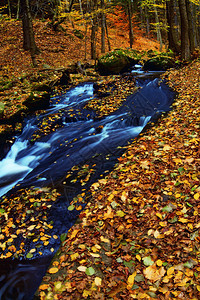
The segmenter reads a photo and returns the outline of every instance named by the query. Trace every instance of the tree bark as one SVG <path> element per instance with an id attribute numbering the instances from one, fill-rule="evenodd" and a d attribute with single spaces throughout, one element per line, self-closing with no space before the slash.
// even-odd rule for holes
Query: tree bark
<path id="1" fill-rule="evenodd" d="M 156 27 L 157 35 L 157 39 L 160 43 L 160 51 L 162 51 L 163 42 L 162 41 L 162 37 L 161 33 L 159 20 L 158 15 L 158 13 L 155 1 L 153 1 L 154 3 L 154 9 L 155 15 Z"/>
<path id="2" fill-rule="evenodd" d="M 94 12 L 94 17 L 93 15 L 92 20 L 91 37 L 91 59 L 97 60 L 96 59 L 96 39 L 97 25 L 98 27 L 97 22 L 97 16 Z M 96 11 L 95 10 L 96 7 L 97 9 L 97 0 L 93 0 L 92 2 L 91 0 L 91 4 L 92 12 Z"/>
<path id="3" fill-rule="evenodd" d="M 132 48 L 133 44 L 134 37 L 133 33 L 132 18 L 132 10 L 131 3 L 132 2 L 128 1 L 128 8 L 127 6 L 128 11 L 129 27 L 129 36 L 130 48 Z"/>
<path id="4" fill-rule="evenodd" d="M 106 18 L 105 14 L 103 10 L 105 9 L 105 5 L 104 0 L 101 0 L 101 7 L 102 11 L 101 16 L 101 53 L 105 53 L 105 30 Z"/>
<path id="5" fill-rule="evenodd" d="M 34 67 L 37 66 L 36 58 L 36 54 L 40 53 L 39 52 L 39 50 L 36 45 L 34 35 L 33 28 L 32 19 L 30 11 L 29 0 L 21 0 L 22 16 L 23 34 L 23 48 L 30 51 L 33 64 Z"/>
<path id="6" fill-rule="evenodd" d="M 188 21 L 188 28 L 189 38 L 190 46 L 190 50 L 192 53 L 195 49 L 195 41 L 196 25 L 194 21 L 193 22 L 192 13 L 192 9 L 191 5 L 192 5 L 190 1 L 188 0 L 186 0 L 186 5 Z"/>
<path id="7" fill-rule="evenodd" d="M 178 42 L 178 34 L 175 26 L 175 5 L 174 0 L 168 0 L 167 2 L 166 0 L 167 16 L 167 22 L 169 27 L 168 32 L 168 38 L 169 46 L 168 44 L 169 49 L 171 49 L 175 54 L 179 54 L 180 50 L 181 50 L 179 45 Z"/>
<path id="8" fill-rule="evenodd" d="M 189 33 L 188 21 L 187 14 L 186 5 L 186 1 L 184 0 L 178 0 L 179 6 L 180 15 L 181 25 L 181 56 L 183 60 L 189 60 L 191 55 L 190 50 Z"/>
<path id="9" fill-rule="evenodd" d="M 105 19 L 105 25 L 107 38 L 108 46 L 108 50 L 111 51 L 111 46 L 109 37 L 107 23 Z"/>

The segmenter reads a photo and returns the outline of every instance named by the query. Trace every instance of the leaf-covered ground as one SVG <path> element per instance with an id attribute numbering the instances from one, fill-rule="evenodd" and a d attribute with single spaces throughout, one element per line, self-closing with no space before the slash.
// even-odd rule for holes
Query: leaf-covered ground
<path id="1" fill-rule="evenodd" d="M 162 117 L 159 123 L 142 134 L 128 147 L 124 155 L 120 159 L 112 173 L 91 186 L 92 196 L 85 210 L 81 214 L 78 222 L 68 232 L 67 239 L 63 242 L 59 253 L 54 259 L 39 289 L 40 299 L 194 299 L 198 300 L 200 296 L 200 251 L 199 240 L 200 220 L 199 216 L 200 204 L 200 141 L 199 137 L 200 127 L 200 62 L 196 61 L 180 70 L 171 71 L 165 74 L 170 84 L 178 93 L 177 99 L 173 105 L 172 111 Z"/>
<path id="2" fill-rule="evenodd" d="M 70 21 L 63 24 L 64 31 L 55 32 L 49 25 L 49 20 L 42 21 L 34 20 L 34 28 L 36 44 L 40 50 L 40 54 L 37 57 L 38 68 L 33 68 L 29 51 L 23 51 L 23 40 L 22 21 L 0 17 L 0 23 L 1 44 L 0 51 L 0 94 L 1 102 L 5 103 L 4 117 L 8 118 L 15 114 L 20 110 L 24 108 L 23 103 L 27 96 L 27 78 L 31 72 L 33 74 L 38 71 L 49 68 L 51 69 L 63 67 L 66 68 L 78 61 L 83 62 L 95 63 L 90 58 L 90 38 L 86 39 L 86 56 L 85 53 L 85 39 L 78 38 L 74 33 L 77 29 L 83 33 L 85 29 L 81 23 L 74 22 L 75 30 Z M 129 47 L 128 30 L 124 30 L 124 26 L 126 21 L 119 23 L 118 20 L 122 20 L 118 10 L 119 15 L 115 14 L 114 20 L 109 15 L 109 38 L 112 50 L 121 47 L 125 48 Z M 146 38 L 136 24 L 135 29 L 134 49 L 139 50 L 159 50 L 159 43 L 153 39 Z M 88 79 L 85 75 L 81 74 L 77 77 L 71 79 L 74 83 Z M 101 56 L 100 49 L 100 30 L 97 39 L 97 56 Z M 0 133 L 5 131 L 5 125 L 0 125 Z M 108 44 L 106 40 L 106 51 L 108 51 Z M 7 131 L 11 128 L 6 127 Z M 90 36 L 88 32 L 88 37 Z"/>

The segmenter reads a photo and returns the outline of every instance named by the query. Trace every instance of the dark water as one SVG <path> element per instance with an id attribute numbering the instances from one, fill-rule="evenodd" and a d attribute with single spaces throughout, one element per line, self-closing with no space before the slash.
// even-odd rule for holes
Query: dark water
<path id="1" fill-rule="evenodd" d="M 94 83 L 79 84 L 61 97 L 52 99 L 51 106 L 43 115 L 33 117 L 28 120 L 21 135 L 17 139 L 7 155 L 0 163 L 0 196 L 9 193 L 13 193 L 24 187 L 35 186 L 40 187 L 52 185 L 60 191 L 62 196 L 59 201 L 54 204 L 48 218 L 54 222 L 54 234 L 58 235 L 69 230 L 76 220 L 79 212 L 69 212 L 68 206 L 73 197 L 80 193 L 82 188 L 80 182 L 72 183 L 64 181 L 67 172 L 74 166 L 81 166 L 85 164 L 95 167 L 88 181 L 84 187 L 86 189 L 101 176 L 109 172 L 117 161 L 117 157 L 121 156 L 124 151 L 123 147 L 133 140 L 145 127 L 148 123 L 155 120 L 161 113 L 169 110 L 174 96 L 172 91 L 162 82 L 155 78 L 150 78 L 140 70 L 137 74 L 137 85 L 143 87 L 128 98 L 118 110 L 105 118 L 97 118 L 94 112 L 83 109 L 86 102 L 94 96 Z M 21 299 L 30 300 L 42 279 L 53 255 L 50 251 L 51 246 L 58 250 L 59 243 L 54 240 L 54 244 L 50 243 L 43 251 L 43 257 L 34 256 L 32 260 L 0 260 L 0 299 Z M 53 126 L 56 130 L 34 141 L 34 135 L 40 126 L 55 115 L 57 116 Z M 32 248 L 30 241 L 25 245 L 26 253 Z M 154 77 L 154 73 L 149 75 Z M 17 183 L 18 185 L 12 189 Z"/>

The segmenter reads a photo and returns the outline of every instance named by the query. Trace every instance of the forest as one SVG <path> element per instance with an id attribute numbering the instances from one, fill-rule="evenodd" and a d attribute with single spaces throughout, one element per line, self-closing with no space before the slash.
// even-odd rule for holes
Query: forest
<path id="1" fill-rule="evenodd" d="M 200 211 L 200 24 L 200 0 L 2 0 L 0 4 L 0 229 L 0 299 L 4 300 L 105 299 L 187 299 L 198 300 L 200 296 Z"/>

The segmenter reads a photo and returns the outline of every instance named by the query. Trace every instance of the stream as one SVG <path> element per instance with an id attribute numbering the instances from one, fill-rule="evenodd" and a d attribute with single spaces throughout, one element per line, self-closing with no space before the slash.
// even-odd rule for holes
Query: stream
<path id="1" fill-rule="evenodd" d="M 15 141 L 5 158 L 0 161 L 0 196 L 14 194 L 20 189 L 32 186 L 41 187 L 52 186 L 59 190 L 61 197 L 51 208 L 49 218 L 54 224 L 53 234 L 59 235 L 67 231 L 75 222 L 80 212 L 69 211 L 68 207 L 72 199 L 83 189 L 80 181 L 74 183 L 64 182 L 65 175 L 75 166 L 95 166 L 94 170 L 83 188 L 89 191 L 91 184 L 111 171 L 117 160 L 124 152 L 124 147 L 143 131 L 147 124 L 156 120 L 164 112 L 169 111 L 175 95 L 168 86 L 157 78 L 161 72 L 143 72 L 140 66 L 136 65 L 132 72 L 139 88 L 137 92 L 127 98 L 118 110 L 105 117 L 98 118 L 93 111 L 84 109 L 85 103 L 94 97 L 95 89 L 95 84 L 91 82 L 82 83 L 68 90 L 65 94 L 51 98 L 50 107 L 40 115 L 33 116 L 26 120 L 26 123 L 20 136 L 16 137 Z M 53 256 L 59 247 L 59 241 L 53 240 L 43 251 L 42 257 L 36 253 L 32 259 L 0 259 L 0 299 L 31 300 L 44 275 Z M 40 128 L 47 128 L 48 119 L 53 120 L 53 129 L 47 135 L 38 134 Z M 32 246 L 30 241 L 25 246 L 26 254 Z M 49 249 L 53 247 L 56 250 L 52 253 Z"/>

